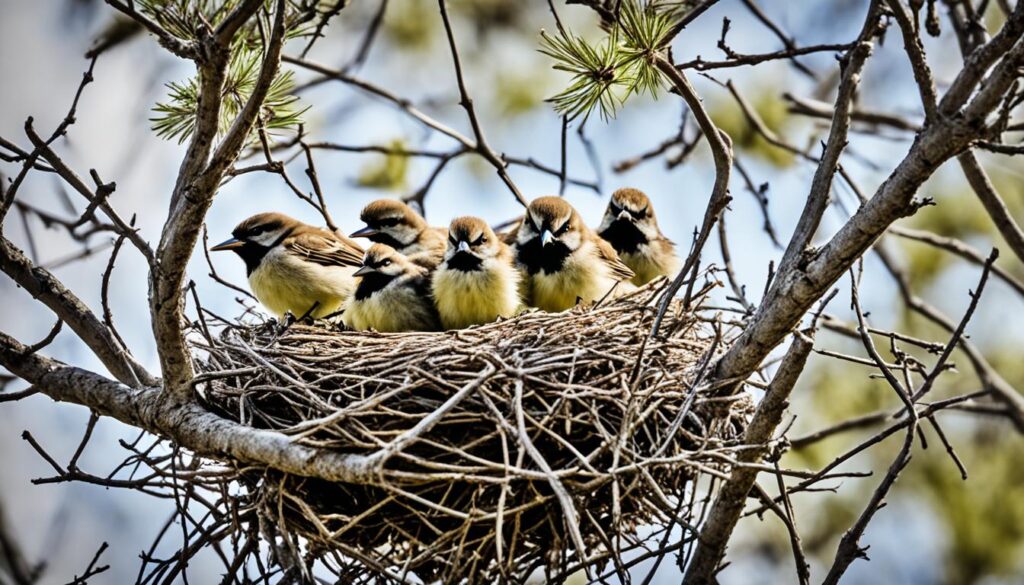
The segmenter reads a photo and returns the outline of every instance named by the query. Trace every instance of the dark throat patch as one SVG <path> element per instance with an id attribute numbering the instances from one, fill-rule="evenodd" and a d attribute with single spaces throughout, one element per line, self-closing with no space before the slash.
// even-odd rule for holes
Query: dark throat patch
<path id="1" fill-rule="evenodd" d="M 467 252 L 456 252 L 447 262 L 447 268 L 464 272 L 479 271 L 482 267 L 482 260 L 478 257 Z"/>
<path id="2" fill-rule="evenodd" d="M 386 287 L 396 277 L 389 275 L 378 273 L 373 273 L 362 276 L 354 294 L 356 300 L 364 300 Z"/>
<path id="3" fill-rule="evenodd" d="M 550 274 L 560 271 L 571 253 L 570 249 L 563 243 L 559 241 L 552 242 L 546 248 L 542 244 L 539 236 L 523 244 L 516 246 L 517 261 L 526 267 L 529 274 L 534 275 L 541 271 Z"/>
<path id="4" fill-rule="evenodd" d="M 610 224 L 608 228 L 599 234 L 602 238 L 609 242 L 618 253 L 636 253 L 640 246 L 648 243 L 648 239 L 632 221 L 617 219 Z"/>
<path id="5" fill-rule="evenodd" d="M 232 249 L 245 261 L 247 276 L 251 276 L 253 272 L 260 264 L 262 260 L 270 250 L 270 248 L 251 242 L 246 242 L 240 247 Z"/>
<path id="6" fill-rule="evenodd" d="M 269 246 L 265 246 L 245 239 L 242 247 L 232 249 L 243 259 L 246 265 L 247 277 L 251 276 L 252 272 L 259 266 L 263 259 L 270 250 L 280 244 L 293 231 L 289 229 L 283 233 Z"/>

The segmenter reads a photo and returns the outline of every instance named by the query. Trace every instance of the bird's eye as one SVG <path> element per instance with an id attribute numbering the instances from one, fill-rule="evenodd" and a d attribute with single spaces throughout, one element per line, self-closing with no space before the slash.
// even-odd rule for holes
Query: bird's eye
<path id="1" fill-rule="evenodd" d="M 383 266 L 387 266 L 391 265 L 392 261 L 390 259 L 386 259 L 381 262 L 382 267 Z"/>
<path id="2" fill-rule="evenodd" d="M 644 208 L 639 211 L 635 214 L 638 217 L 642 218 L 647 216 L 649 208 L 649 206 L 645 206 Z"/>
<path id="3" fill-rule="evenodd" d="M 532 218 L 530 218 L 527 222 L 530 227 L 536 232 L 540 232 L 540 229 Z"/>
<path id="4" fill-rule="evenodd" d="M 453 236 L 449 236 L 448 240 L 453 246 L 457 246 L 459 244 L 458 243 L 457 239 Z"/>
<path id="5" fill-rule="evenodd" d="M 478 246 L 485 242 L 486 242 L 486 238 L 482 235 L 475 240 L 469 245 L 474 246 Z"/>
<path id="6" fill-rule="evenodd" d="M 387 218 L 379 221 L 378 223 L 380 227 L 393 227 L 399 224 L 399 218 Z"/>
<path id="7" fill-rule="evenodd" d="M 554 231 L 554 235 L 559 236 L 565 233 L 568 229 L 569 225 L 568 221 L 556 230 Z"/>
<path id="8" fill-rule="evenodd" d="M 609 202 L 609 210 L 611 214 L 616 216 L 620 214 L 622 210 L 622 208 L 617 205 L 613 202 Z"/>

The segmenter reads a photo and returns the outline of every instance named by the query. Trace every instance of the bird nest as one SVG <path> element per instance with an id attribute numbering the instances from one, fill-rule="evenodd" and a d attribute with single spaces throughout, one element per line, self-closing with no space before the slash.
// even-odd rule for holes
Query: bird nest
<path id="1" fill-rule="evenodd" d="M 200 343 L 205 399 L 212 410 L 247 425 L 284 432 L 300 443 L 350 454 L 386 454 L 370 481 L 335 483 L 238 465 L 238 484 L 261 517 L 294 551 L 303 550 L 304 564 L 327 559 L 338 573 L 384 581 L 521 582 L 540 570 L 563 577 L 578 569 L 599 570 L 602 563 L 622 563 L 621 552 L 649 525 L 692 526 L 683 501 L 693 501 L 692 484 L 702 474 L 721 474 L 731 460 L 752 407 L 747 397 L 714 397 L 701 382 L 703 371 L 729 337 L 698 311 L 684 311 L 674 302 L 657 336 L 649 339 L 664 281 L 602 305 L 555 314 L 531 311 L 501 322 L 450 332 L 389 334 L 343 331 L 325 326 L 294 325 L 282 332 L 275 323 L 227 327 L 216 337 Z"/>

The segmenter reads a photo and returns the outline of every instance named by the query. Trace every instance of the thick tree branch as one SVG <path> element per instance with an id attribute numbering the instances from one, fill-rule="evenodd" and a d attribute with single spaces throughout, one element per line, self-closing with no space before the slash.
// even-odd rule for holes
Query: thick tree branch
<path id="1" fill-rule="evenodd" d="M 183 321 L 185 268 L 196 244 L 201 226 L 224 174 L 234 163 L 250 133 L 278 69 L 284 38 L 284 0 L 277 0 L 273 29 L 255 86 L 247 102 L 208 162 L 207 158 L 212 148 L 212 137 L 216 134 L 228 49 L 219 42 L 214 44 L 216 63 L 200 66 L 202 89 L 195 133 L 180 171 L 169 214 L 157 252 L 158 266 L 151 280 L 150 306 L 155 338 L 159 352 L 165 388 L 183 398 L 188 396 L 192 390 L 188 383 L 192 375 L 191 355 L 181 325 Z"/>
<path id="2" fill-rule="evenodd" d="M 834 176 L 839 167 L 841 155 L 847 144 L 853 100 L 860 82 L 860 74 L 873 49 L 873 40 L 880 32 L 880 7 L 878 1 L 874 0 L 869 7 L 857 42 L 841 61 L 842 74 L 835 103 L 831 127 L 824 151 L 813 178 L 804 209 L 779 265 L 779 274 L 787 273 L 806 253 L 829 203 Z M 776 279 L 775 287 L 781 282 Z"/>
<path id="3" fill-rule="evenodd" d="M 966 152 L 958 156 L 958 161 L 970 185 L 980 200 L 999 231 L 1017 257 L 1024 263 L 1024 233 L 1013 218 L 973 152 Z M 919 36 L 915 33 L 911 15 L 898 0 L 886 0 L 895 14 L 903 35 L 905 49 L 910 60 L 925 111 L 926 119 L 933 119 L 937 114 L 937 97 L 934 80 L 927 62 Z"/>
<path id="4" fill-rule="evenodd" d="M 0 269 L 30 294 L 49 308 L 76 333 L 79 338 L 89 347 L 116 379 L 132 387 L 155 384 L 154 378 L 134 360 L 90 309 L 47 270 L 37 266 L 6 238 L 0 238 Z"/>
<path id="5" fill-rule="evenodd" d="M 28 347 L 0 332 L 0 364 L 55 400 L 87 406 L 102 416 L 107 416 L 167 439 L 198 454 L 231 458 L 242 462 L 271 467 L 287 473 L 333 481 L 368 483 L 374 482 L 382 460 L 359 455 L 341 454 L 335 451 L 307 447 L 294 442 L 292 438 L 280 433 L 256 429 L 216 416 L 194 401 L 180 402 L 157 386 L 133 388 L 88 371 L 61 363 L 28 351 Z"/>
<path id="6" fill-rule="evenodd" d="M 916 211 L 911 200 L 919 188 L 944 162 L 966 150 L 974 140 L 986 132 L 986 119 L 997 107 L 1016 77 L 1024 52 L 1024 43 L 1018 43 L 1009 50 L 970 103 L 958 115 L 939 118 L 920 133 L 908 153 L 877 191 L 826 245 L 776 277 L 777 281 L 744 332 L 718 363 L 716 374 L 717 379 L 746 379 L 774 347 L 795 327 L 806 312 L 875 241 L 896 220 Z M 975 74 L 966 70 L 957 79 Z"/>
<path id="7" fill-rule="evenodd" d="M 754 486 L 759 470 L 749 466 L 735 466 L 728 480 L 721 487 L 700 533 L 696 550 L 685 575 L 683 583 L 687 585 L 710 585 L 715 583 L 714 575 L 725 554 L 726 547 L 744 508 L 747 497 Z M 765 456 L 774 433 L 788 404 L 789 397 L 798 378 L 805 368 L 806 361 L 813 347 L 812 330 L 794 335 L 792 343 L 766 393 L 746 430 L 743 443 L 747 445 L 759 445 L 756 449 L 743 450 L 737 459 L 741 463 L 758 463 Z"/>

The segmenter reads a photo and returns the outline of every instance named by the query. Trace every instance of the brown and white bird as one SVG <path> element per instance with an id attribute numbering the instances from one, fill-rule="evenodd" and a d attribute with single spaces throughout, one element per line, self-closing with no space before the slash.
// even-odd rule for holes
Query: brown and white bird
<path id="1" fill-rule="evenodd" d="M 600 236 L 611 244 L 621 259 L 635 274 L 632 282 L 636 285 L 643 285 L 659 276 L 675 277 L 681 267 L 681 262 L 675 251 L 674 243 L 662 234 L 649 199 L 642 191 L 632 188 L 621 188 L 614 192 L 597 231 Z"/>
<path id="2" fill-rule="evenodd" d="M 373 244 L 367 251 L 361 268 L 354 273 L 358 280 L 354 293 L 346 304 L 342 318 L 345 325 L 356 330 L 373 329 L 380 332 L 435 331 L 441 328 L 430 293 L 430 271 L 425 267 L 414 262 L 391 247 L 384 244 Z"/>
<path id="3" fill-rule="evenodd" d="M 370 203 L 361 211 L 360 218 L 367 226 L 351 234 L 351 238 L 365 237 L 373 242 L 387 245 L 418 263 L 430 268 L 436 267 L 442 260 L 446 245 L 446 229 L 429 226 L 424 218 L 402 201 L 387 199 L 380 199 Z"/>
<path id="4" fill-rule="evenodd" d="M 542 197 L 531 202 L 518 232 L 515 248 L 517 264 L 528 274 L 528 299 L 530 304 L 547 311 L 562 311 L 575 306 L 577 302 L 590 303 L 600 300 L 610 293 L 616 296 L 634 289 L 629 282 L 635 275 L 618 257 L 611 245 L 586 226 L 574 208 L 560 197 Z"/>
<path id="5" fill-rule="evenodd" d="M 314 318 L 323 318 L 338 312 L 355 287 L 354 274 L 362 263 L 363 250 L 356 242 L 329 230 L 309 225 L 279 213 L 259 213 L 241 222 L 232 232 L 233 237 L 211 248 L 211 251 L 231 250 L 240 256 L 245 263 L 250 286 L 257 299 L 271 312 L 280 318 L 288 312 L 298 317 L 308 315 Z"/>
<path id="6" fill-rule="evenodd" d="M 520 271 L 515 267 L 512 249 L 498 238 L 486 222 L 476 217 L 459 217 L 452 221 L 448 230 L 448 243 L 443 260 L 434 273 L 432 279 L 433 296 L 444 329 L 457 329 L 495 321 L 498 317 L 512 317 L 522 304 L 519 291 Z"/>

